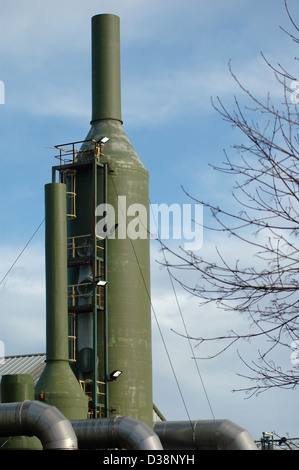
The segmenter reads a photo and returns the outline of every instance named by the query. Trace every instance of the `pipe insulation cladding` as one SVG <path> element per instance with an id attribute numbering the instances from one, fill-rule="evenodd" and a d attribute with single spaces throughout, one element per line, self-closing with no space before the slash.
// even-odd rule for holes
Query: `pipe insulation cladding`
<path id="1" fill-rule="evenodd" d="M 155 422 L 154 429 L 160 439 L 164 449 L 169 450 L 177 449 L 184 450 L 257 450 L 256 445 L 248 431 L 227 419 L 219 420 L 174 421 Z"/>
<path id="2" fill-rule="evenodd" d="M 99 420 L 88 420 L 70 421 L 78 439 L 78 445 L 79 449 L 105 449 L 114 448 L 132 450 L 163 450 L 160 440 L 154 431 L 145 423 L 130 417 L 117 416 L 113 418 L 103 418 Z"/>

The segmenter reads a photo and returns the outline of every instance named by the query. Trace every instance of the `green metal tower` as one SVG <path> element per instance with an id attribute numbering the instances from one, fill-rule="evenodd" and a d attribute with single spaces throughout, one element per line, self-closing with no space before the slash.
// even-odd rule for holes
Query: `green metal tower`
<path id="1" fill-rule="evenodd" d="M 68 221 L 67 229 L 69 342 L 70 358 L 73 363 L 73 369 L 89 398 L 89 411 L 93 418 L 118 415 L 127 415 L 143 421 L 152 426 L 153 403 L 152 398 L 151 314 L 150 301 L 150 269 L 148 228 L 149 202 L 149 176 L 122 127 L 120 73 L 120 38 L 119 19 L 116 15 L 97 15 L 92 18 L 92 115 L 91 128 L 85 141 L 58 146 L 60 163 L 53 168 L 53 182 L 59 174 L 59 181 L 66 184 Z M 123 373 L 115 380 L 109 376 L 115 369 Z"/>
<path id="2" fill-rule="evenodd" d="M 87 399 L 79 385 L 74 374 L 69 365 L 68 348 L 68 324 L 67 285 L 67 245 L 66 202 L 66 185 L 62 183 L 50 183 L 45 186 L 45 250 L 46 274 L 46 365 L 35 387 L 35 398 L 57 407 L 68 419 L 87 419 Z"/>

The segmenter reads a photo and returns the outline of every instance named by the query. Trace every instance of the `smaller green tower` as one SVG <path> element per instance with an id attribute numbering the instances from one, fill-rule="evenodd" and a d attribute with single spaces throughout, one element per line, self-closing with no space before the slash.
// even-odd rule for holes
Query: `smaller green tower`
<path id="1" fill-rule="evenodd" d="M 68 349 L 68 318 L 67 295 L 67 241 L 66 218 L 66 186 L 62 183 L 50 183 L 45 186 L 45 211 L 46 215 L 45 238 L 46 282 L 46 366 L 35 388 L 35 399 L 42 400 L 51 405 L 55 406 L 69 419 L 87 419 L 87 397 L 82 390 L 69 364 Z"/>
<path id="2" fill-rule="evenodd" d="M 29 374 L 11 374 L 2 376 L 1 385 L 1 403 L 23 402 L 26 400 L 34 400 L 34 384 L 32 376 Z M 9 436 L 0 438 L 0 450 L 42 450 L 42 445 L 39 439 L 35 436 Z"/>

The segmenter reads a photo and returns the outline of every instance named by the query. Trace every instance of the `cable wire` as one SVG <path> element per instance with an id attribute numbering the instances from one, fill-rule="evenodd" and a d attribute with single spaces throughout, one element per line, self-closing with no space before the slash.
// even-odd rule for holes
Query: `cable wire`
<path id="1" fill-rule="evenodd" d="M 1 285 L 13 268 L 24 252 L 36 234 L 44 222 L 45 220 L 44 218 L 42 221 L 34 232 L 22 250 L 13 263 L 0 282 L 0 286 Z"/>

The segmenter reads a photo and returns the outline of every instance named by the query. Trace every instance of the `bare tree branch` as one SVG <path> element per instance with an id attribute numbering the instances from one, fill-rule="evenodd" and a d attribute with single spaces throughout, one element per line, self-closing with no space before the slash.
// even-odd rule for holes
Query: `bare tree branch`
<path id="1" fill-rule="evenodd" d="M 245 389 L 250 396 L 272 388 L 295 388 L 299 381 L 299 366 L 290 364 L 290 369 L 286 370 L 275 364 L 272 356 L 276 348 L 285 348 L 292 352 L 291 342 L 299 341 L 299 248 L 298 244 L 299 226 L 299 105 L 290 100 L 291 89 L 288 83 L 296 78 L 281 66 L 275 68 L 265 58 L 265 64 L 270 67 L 282 91 L 283 101 L 279 106 L 273 106 L 269 95 L 263 103 L 237 79 L 229 62 L 230 73 L 251 106 L 243 107 L 235 96 L 233 111 L 229 111 L 219 97 L 211 103 L 222 119 L 240 131 L 242 138 L 241 142 L 232 146 L 236 156 L 231 159 L 225 151 L 225 160 L 221 166 L 213 166 L 214 170 L 236 177 L 236 184 L 232 191 L 233 203 L 228 210 L 194 197 L 184 189 L 185 194 L 192 200 L 203 205 L 211 215 L 209 223 L 204 224 L 204 230 L 227 235 L 242 247 L 245 254 L 249 249 L 254 252 L 253 264 L 249 266 L 241 259 L 226 258 L 216 246 L 214 260 L 206 259 L 195 253 L 184 250 L 174 251 L 160 241 L 161 246 L 166 256 L 161 264 L 166 266 L 173 279 L 189 293 L 198 298 L 206 310 L 211 303 L 224 311 L 237 312 L 247 316 L 250 327 L 246 334 L 233 331 L 210 338 L 192 336 L 198 347 L 209 342 L 221 342 L 219 350 L 205 358 L 213 359 L 234 346 L 241 340 L 255 340 L 262 337 L 266 339 L 264 349 L 257 350 L 258 360 L 250 364 L 238 355 L 252 374 L 242 376 L 256 384 Z M 287 15 L 296 34 L 299 30 L 292 18 L 285 1 Z M 199 281 L 194 284 L 186 274 L 194 273 Z M 299 43 L 297 36 L 287 33 L 292 40 Z M 239 211 L 231 210 L 237 204 Z"/>

